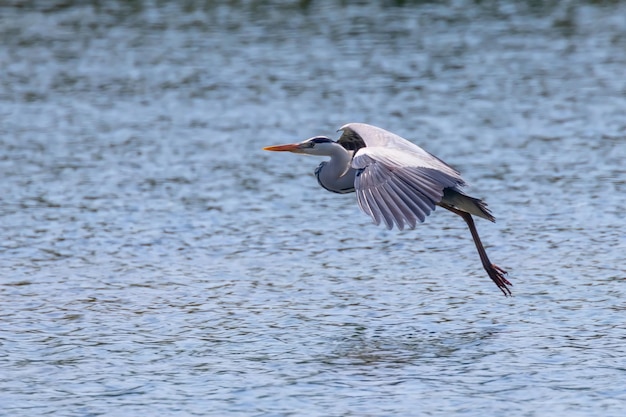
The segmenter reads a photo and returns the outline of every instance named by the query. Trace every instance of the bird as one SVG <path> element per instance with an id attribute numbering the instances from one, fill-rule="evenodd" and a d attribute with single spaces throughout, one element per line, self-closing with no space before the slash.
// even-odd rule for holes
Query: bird
<path id="1" fill-rule="evenodd" d="M 395 225 L 400 231 L 407 227 L 412 230 L 439 206 L 461 217 L 468 226 L 483 266 L 488 275 L 505 296 L 511 296 L 511 284 L 505 277 L 507 272 L 490 261 L 477 231 L 473 216 L 495 222 L 495 218 L 484 201 L 466 194 L 462 189 L 466 184 L 459 171 L 412 142 L 379 127 L 363 123 L 348 123 L 340 128 L 341 135 L 337 141 L 325 136 L 315 136 L 298 143 L 268 146 L 262 150 L 330 157 L 319 165 L 314 172 L 320 186 L 328 191 L 342 194 L 355 193 L 359 209 L 369 216 L 377 226 L 383 223 L 390 231 Z"/>

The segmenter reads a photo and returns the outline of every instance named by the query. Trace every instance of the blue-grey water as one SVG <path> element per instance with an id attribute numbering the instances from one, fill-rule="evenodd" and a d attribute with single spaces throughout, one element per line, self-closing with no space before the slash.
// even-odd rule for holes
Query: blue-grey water
<path id="1" fill-rule="evenodd" d="M 0 4 L 0 414 L 10 416 L 227 416 L 622 416 L 626 411 L 626 2 L 615 1 L 517 2 L 511 1 L 383 2 L 41 1 L 8 0 Z M 352 121 L 372 123 L 409 138 L 462 171 L 472 195 L 486 199 L 499 221 L 477 223 L 492 260 L 509 271 L 514 297 L 505 299 L 484 272 L 462 219 L 439 209 L 414 231 L 387 231 L 359 212 L 354 195 L 335 195 L 319 188 L 312 173 L 319 159 L 261 151 L 262 146 L 302 140 L 320 134 L 336 137 L 335 129 Z"/>

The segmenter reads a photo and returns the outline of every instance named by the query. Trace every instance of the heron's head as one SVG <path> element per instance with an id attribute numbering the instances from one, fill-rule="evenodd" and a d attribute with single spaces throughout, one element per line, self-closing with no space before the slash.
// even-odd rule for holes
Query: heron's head
<path id="1" fill-rule="evenodd" d="M 298 143 L 264 147 L 263 149 L 269 151 L 286 151 L 294 153 L 322 156 L 328 156 L 332 153 L 332 149 L 337 146 L 341 146 L 331 139 L 323 136 L 317 136 Z"/>

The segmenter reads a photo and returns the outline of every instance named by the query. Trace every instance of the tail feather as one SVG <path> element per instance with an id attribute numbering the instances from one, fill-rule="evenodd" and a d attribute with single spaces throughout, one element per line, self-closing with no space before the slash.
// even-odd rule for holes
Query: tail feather
<path id="1" fill-rule="evenodd" d="M 486 203 L 479 199 L 469 196 L 454 188 L 446 188 L 440 204 L 452 206 L 457 209 L 488 220 L 494 222 L 495 222 L 495 218 L 487 207 Z"/>

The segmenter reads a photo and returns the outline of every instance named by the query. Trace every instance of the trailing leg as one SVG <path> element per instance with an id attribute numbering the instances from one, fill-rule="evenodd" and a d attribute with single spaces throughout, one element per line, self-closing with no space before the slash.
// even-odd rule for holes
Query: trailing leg
<path id="1" fill-rule="evenodd" d="M 483 266 L 488 275 L 503 293 L 506 296 L 512 295 L 511 291 L 508 286 L 512 285 L 504 276 L 507 272 L 490 261 L 478 234 L 471 214 L 448 205 L 442 204 L 441 206 L 454 213 L 462 217 L 468 225 Z"/>

